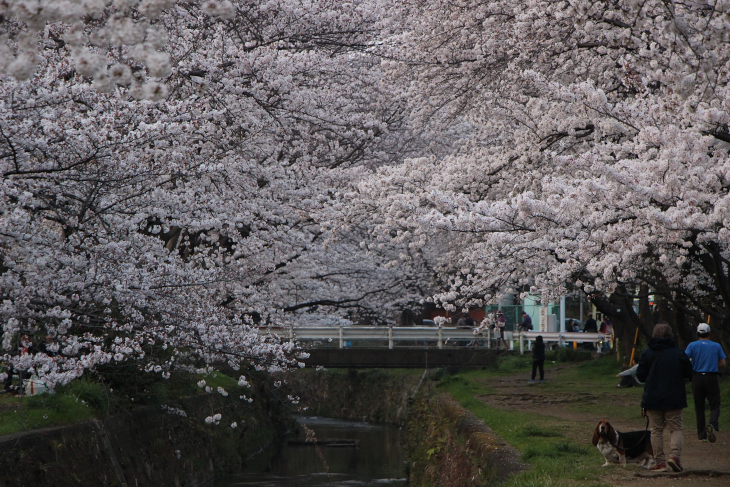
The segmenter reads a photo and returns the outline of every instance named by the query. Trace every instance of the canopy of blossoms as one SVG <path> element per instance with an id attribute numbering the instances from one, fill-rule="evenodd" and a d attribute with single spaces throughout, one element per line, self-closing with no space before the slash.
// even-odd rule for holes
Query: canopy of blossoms
<path id="1" fill-rule="evenodd" d="M 0 312 L 6 361 L 44 376 L 51 383 L 63 383 L 100 364 L 137 359 L 144 368 L 164 374 L 177 367 L 200 367 L 216 363 L 278 368 L 296 362 L 296 351 L 272 338 L 259 338 L 255 325 L 315 322 L 339 323 L 365 316 L 391 321 L 400 308 L 430 297 L 445 305 L 482 305 L 507 293 L 531 290 L 547 301 L 578 287 L 597 303 L 655 296 L 670 307 L 681 330 L 708 318 L 722 329 L 730 318 L 728 112 L 730 2 L 700 0 L 681 3 L 655 0 L 572 1 L 372 0 L 353 2 L 113 0 L 11 0 L 0 3 L 0 167 L 3 191 L 0 200 Z M 21 354 L 24 345 L 44 338 L 47 353 Z"/>
<path id="2" fill-rule="evenodd" d="M 0 206 L 0 317 L 6 363 L 42 376 L 51 384 L 64 383 L 101 364 L 137 360 L 143 368 L 165 374 L 179 366 L 197 370 L 216 363 L 277 369 L 296 363 L 298 355 L 289 344 L 258 335 L 258 325 L 347 320 L 351 311 L 372 315 L 414 300 L 417 273 L 398 274 L 383 267 L 389 256 L 357 254 L 368 229 L 356 227 L 331 239 L 317 217 L 356 166 L 373 167 L 392 160 L 399 149 L 395 135 L 403 121 L 399 92 L 383 78 L 378 62 L 364 52 L 376 42 L 373 27 L 379 16 L 377 6 L 332 2 L 272 2 L 72 1 L 25 1 L 1 2 L 0 83 L 0 171 L 2 175 Z"/>
<path id="3" fill-rule="evenodd" d="M 497 300 L 501 292 L 529 290 L 551 300 L 576 285 L 598 302 L 602 296 L 654 297 L 669 303 L 681 332 L 688 332 L 690 324 L 708 320 L 724 329 L 730 314 L 728 256 L 730 214 L 728 144 L 730 3 L 723 1 L 670 2 L 625 0 L 613 1 L 441 2 L 403 2 L 399 19 L 393 22 L 393 35 L 406 49 L 385 47 L 393 58 L 402 53 L 409 63 L 390 63 L 394 74 L 408 84 L 413 104 L 410 112 L 435 141 L 447 140 L 453 151 L 445 157 L 423 157 L 379 170 L 375 180 L 361 181 L 355 192 L 380 207 L 381 221 L 375 232 L 382 241 L 407 241 L 416 246 L 438 233 L 458 240 L 445 255 L 452 285 L 439 298 L 444 301 L 480 302 Z M 647 327 L 652 321 L 646 313 L 643 322 Z"/>

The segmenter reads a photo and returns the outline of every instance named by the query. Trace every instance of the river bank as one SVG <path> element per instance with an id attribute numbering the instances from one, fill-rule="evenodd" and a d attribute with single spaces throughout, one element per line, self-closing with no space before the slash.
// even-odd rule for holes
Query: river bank
<path id="1" fill-rule="evenodd" d="M 299 398 L 300 411 L 305 414 L 341 419 L 403 425 L 407 419 L 409 406 L 423 384 L 427 374 L 421 369 L 338 369 L 318 370 L 305 368 L 276 376 L 283 381 L 282 388 L 286 393 Z"/>
<path id="2" fill-rule="evenodd" d="M 659 486 L 697 487 L 707 485 L 730 486 L 730 470 L 727 459 L 730 455 L 730 438 L 721 430 L 717 443 L 699 442 L 696 437 L 691 385 L 687 384 L 688 407 L 684 411 L 684 446 L 682 460 L 685 470 L 682 474 L 650 472 L 631 463 L 624 468 L 615 463 L 603 468 L 604 458 L 591 442 L 593 430 L 600 419 L 608 419 L 620 431 L 644 430 L 646 422 L 641 416 L 640 405 L 643 388 L 618 389 L 615 376 L 620 367 L 610 356 L 572 364 L 548 362 L 545 384 L 528 384 L 530 370 L 527 362 L 500 370 L 468 371 L 445 378 L 435 386 L 437 393 L 449 395 L 507 442 L 518 450 L 523 461 L 531 467 L 509 478 L 506 487 L 544 486 L 629 487 L 642 485 Z M 730 403 L 730 382 L 725 378 L 721 385 L 723 405 Z"/>
<path id="3" fill-rule="evenodd" d="M 345 419 L 403 425 L 406 420 L 408 407 L 423 377 L 422 371 L 406 370 L 342 370 L 320 371 L 307 369 L 258 380 L 258 386 L 245 391 L 252 402 L 239 399 L 234 386 L 222 375 L 207 382 L 220 381 L 231 394 L 227 398 L 216 392 L 205 393 L 199 388 L 197 394 L 187 398 L 167 401 L 162 404 L 117 409 L 114 414 L 100 416 L 74 424 L 21 431 L 0 437 L 0 487 L 76 486 L 80 484 L 114 486 L 150 485 L 201 486 L 241 468 L 253 455 L 293 428 L 292 414 L 299 413 Z M 48 404 L 66 410 L 67 398 L 49 397 L 44 405 L 17 403 L 10 421 L 49 410 Z M 289 394 L 302 397 L 297 406 L 285 399 Z M 206 423 L 206 418 L 221 414 L 218 424 Z M 32 409 L 36 405 L 47 409 Z"/>
<path id="4" fill-rule="evenodd" d="M 520 461 L 520 453 L 510 446 L 470 412 L 462 407 L 447 394 L 438 394 L 432 397 L 425 393 L 415 402 L 408 420 L 406 434 L 406 448 L 410 455 L 409 466 L 409 483 L 410 487 L 449 486 L 476 487 L 501 484 L 512 474 L 528 467 Z"/>
<path id="5" fill-rule="evenodd" d="M 494 485 L 504 482 L 511 474 L 528 467 L 520 461 L 520 454 L 470 412 L 458 404 L 447 394 L 434 392 L 434 388 L 444 376 L 443 368 L 424 371 L 409 369 L 330 370 L 325 372 L 305 369 L 286 376 L 288 392 L 299 396 L 307 413 L 331 417 L 402 425 L 404 447 L 409 458 L 404 472 L 412 487 L 431 486 L 473 486 Z"/>
<path id="6" fill-rule="evenodd" d="M 298 431 L 292 435 L 287 435 L 286 440 L 272 446 L 250 460 L 241 472 L 231 475 L 217 483 L 215 487 L 363 487 L 367 486 L 390 487 L 404 487 L 408 484 L 404 474 L 405 454 L 401 443 L 402 429 L 394 425 L 378 424 L 366 422 L 297 415 Z"/>
<path id="7" fill-rule="evenodd" d="M 438 383 L 453 384 L 455 379 L 439 368 L 427 371 L 411 369 L 335 369 L 327 370 L 301 369 L 269 378 L 280 387 L 261 387 L 251 393 L 252 403 L 214 393 L 203 393 L 162 405 L 138 407 L 99 419 L 68 426 L 41 429 L 0 437 L 0 485 L 4 487 L 94 485 L 167 485 L 197 487 L 237 471 L 251 459 L 252 454 L 281 437 L 282 433 L 292 428 L 291 413 L 394 425 L 404 429 L 404 441 L 409 459 L 403 473 L 409 476 L 410 485 L 475 486 L 506 479 L 510 474 L 524 468 L 518 453 L 507 445 L 504 440 L 466 409 L 438 390 Z M 217 413 L 222 415 L 219 424 L 208 424 L 205 419 Z M 298 397 L 295 406 L 283 400 L 287 396 Z"/>
<path id="8" fill-rule="evenodd" d="M 201 394 L 164 405 L 138 407 L 99 419 L 88 420 L 76 424 L 16 433 L 0 437 L 0 487 L 78 486 L 82 484 L 111 486 L 166 485 L 197 487 L 205 485 L 226 473 L 238 470 L 246 458 L 264 447 L 291 427 L 290 416 L 279 403 L 259 394 L 252 403 L 215 394 Z M 217 414 L 222 415 L 218 424 L 206 422 L 206 418 Z"/>

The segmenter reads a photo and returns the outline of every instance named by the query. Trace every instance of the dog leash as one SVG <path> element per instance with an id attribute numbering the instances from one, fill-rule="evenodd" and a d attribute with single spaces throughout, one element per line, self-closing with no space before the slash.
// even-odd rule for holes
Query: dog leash
<path id="1" fill-rule="evenodd" d="M 624 447 L 625 450 L 630 450 L 636 447 L 645 441 L 646 435 L 648 433 L 650 433 L 648 428 L 649 426 L 649 419 L 645 409 L 642 408 L 642 415 L 647 418 L 646 419 L 646 423 L 644 435 L 638 440 L 637 440 L 635 444 L 629 447 L 625 446 Z"/>

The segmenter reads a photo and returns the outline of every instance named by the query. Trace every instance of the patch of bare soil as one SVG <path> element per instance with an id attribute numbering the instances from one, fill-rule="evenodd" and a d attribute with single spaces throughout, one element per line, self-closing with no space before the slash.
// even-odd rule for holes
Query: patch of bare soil
<path id="1" fill-rule="evenodd" d="M 685 427 L 682 460 L 685 471 L 680 474 L 674 473 L 652 473 L 647 470 L 631 464 L 623 468 L 612 466 L 601 468 L 602 463 L 596 463 L 596 477 L 615 486 L 627 487 L 650 486 L 713 487 L 730 486 L 730 431 L 725 430 L 718 433 L 716 443 L 703 442 L 697 441 L 695 429 Z M 477 397 L 482 401 L 496 408 L 512 410 L 518 409 L 532 414 L 561 419 L 585 426 L 586 436 L 589 445 L 593 430 L 599 418 L 577 412 L 568 405 L 606 404 L 607 400 L 614 406 L 639 407 L 634 398 L 618 394 L 605 397 L 601 394 L 588 391 L 574 392 L 568 396 L 562 391 L 551 392 L 551 383 L 559 380 L 555 373 L 569 366 L 561 366 L 551 369 L 551 376 L 556 378 L 539 385 L 528 385 L 524 374 L 490 379 L 484 382 L 495 392 Z M 620 421 L 614 421 L 608 418 L 618 430 L 628 431 L 636 429 L 636 424 L 624 424 Z M 689 407 L 684 413 L 686 418 L 688 414 L 694 414 L 693 409 Z"/>

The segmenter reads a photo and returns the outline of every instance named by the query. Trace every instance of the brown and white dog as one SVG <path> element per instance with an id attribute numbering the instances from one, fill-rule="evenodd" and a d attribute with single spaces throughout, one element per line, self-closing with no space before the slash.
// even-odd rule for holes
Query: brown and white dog
<path id="1" fill-rule="evenodd" d="M 649 431 L 638 431 L 623 433 L 616 431 L 606 419 L 599 422 L 594 431 L 592 442 L 604 456 L 606 461 L 603 466 L 607 466 L 610 463 L 618 463 L 624 466 L 628 463 L 638 463 L 640 467 L 650 468 L 654 461 L 652 445 Z"/>

